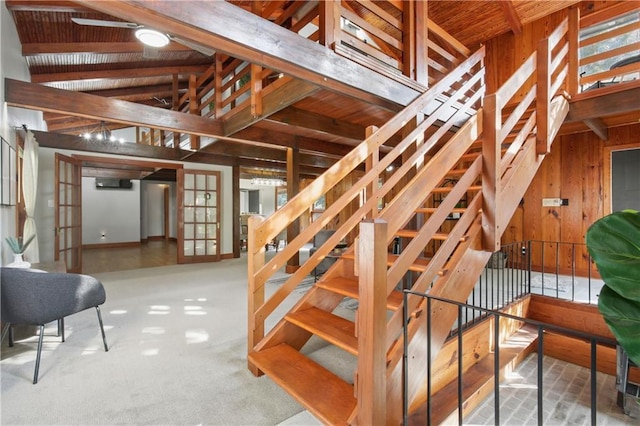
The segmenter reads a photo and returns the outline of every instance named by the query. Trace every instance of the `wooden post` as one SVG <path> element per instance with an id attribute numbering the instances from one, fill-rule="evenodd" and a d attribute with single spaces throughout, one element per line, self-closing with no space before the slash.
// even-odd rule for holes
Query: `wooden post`
<path id="1" fill-rule="evenodd" d="M 178 111 L 179 107 L 179 97 L 180 99 L 179 91 L 179 78 L 178 74 L 173 74 L 172 79 L 172 111 Z M 178 149 L 180 148 L 180 139 L 181 137 L 179 132 L 173 132 L 173 148 Z"/>
<path id="2" fill-rule="evenodd" d="M 551 78 L 550 71 L 551 54 L 549 40 L 548 38 L 540 41 L 538 45 L 537 54 L 536 113 L 537 138 L 536 149 L 537 154 L 542 155 L 550 152 L 549 129 L 549 123 L 550 119 L 549 115 Z"/>
<path id="3" fill-rule="evenodd" d="M 197 77 L 194 73 L 189 76 L 189 113 L 194 115 L 198 115 L 200 114 L 198 98 L 197 97 Z M 192 134 L 189 135 L 190 141 L 190 148 L 196 151 L 200 149 L 200 136 Z"/>
<path id="4" fill-rule="evenodd" d="M 498 223 L 497 214 L 500 210 L 498 205 L 500 200 L 500 177 L 501 173 L 499 169 L 501 162 L 501 142 L 498 138 L 502 125 L 501 108 L 497 94 L 492 94 L 484 97 L 483 120 L 483 136 L 482 151 L 483 159 L 482 182 L 482 190 L 483 204 L 482 211 L 483 245 L 484 250 L 494 252 L 500 250 L 500 241 L 501 231 Z"/>
<path id="5" fill-rule="evenodd" d="M 379 161 L 379 150 L 376 149 L 366 158 L 365 163 L 365 174 L 371 170 L 376 166 Z M 378 183 L 376 179 L 366 187 L 365 192 L 364 202 L 372 198 L 374 198 L 378 188 Z M 368 138 L 379 129 L 375 126 L 368 126 L 365 130 L 365 138 Z M 367 215 L 365 216 L 369 219 L 373 219 L 377 217 L 378 214 L 377 203 Z"/>
<path id="6" fill-rule="evenodd" d="M 568 25 L 568 34 L 569 48 L 568 55 L 569 67 L 567 81 L 567 92 L 573 97 L 578 93 L 579 81 L 579 33 L 580 9 L 575 4 L 569 8 Z"/>
<path id="7" fill-rule="evenodd" d="M 248 243 L 247 247 L 248 257 L 248 339 L 247 350 L 249 355 L 257 344 L 264 336 L 264 318 L 256 318 L 256 311 L 264 304 L 265 300 L 264 278 L 260 283 L 256 277 L 257 272 L 265 263 L 265 249 L 264 245 L 256 246 L 256 230 L 265 219 L 258 215 L 249 217 L 248 222 Z M 248 368 L 254 375 L 258 376 L 262 374 L 257 367 L 249 361 Z"/>
<path id="8" fill-rule="evenodd" d="M 224 76 L 223 75 L 223 65 L 222 58 L 220 53 L 215 53 L 215 77 L 214 88 L 215 104 L 214 106 L 215 110 L 215 114 L 214 118 L 218 119 L 222 117 L 223 113 L 222 105 L 223 97 L 222 84 Z"/>
<path id="9" fill-rule="evenodd" d="M 319 9 L 320 21 L 319 29 L 320 33 L 319 43 L 333 50 L 335 43 L 339 41 L 341 28 L 340 27 L 340 1 L 321 1 Z"/>
<path id="10" fill-rule="evenodd" d="M 358 419 L 357 423 L 364 425 L 384 424 L 386 420 L 386 389 L 387 385 L 386 358 L 386 332 L 387 324 L 386 315 L 387 287 L 387 223 L 381 220 L 363 221 L 360 226 L 359 264 L 359 304 L 357 320 L 358 350 L 357 384 Z"/>
<path id="11" fill-rule="evenodd" d="M 262 93 L 262 67 L 258 65 L 251 64 L 250 79 L 251 87 L 250 85 L 251 108 L 251 113 L 252 117 L 256 118 L 261 116 L 263 112 Z"/>
<path id="12" fill-rule="evenodd" d="M 426 87 L 429 87 L 428 80 L 428 48 L 427 44 L 428 36 L 428 17 L 427 13 L 428 9 L 428 2 L 417 1 L 415 5 L 415 29 L 416 33 L 415 38 L 415 53 L 415 80 Z"/>
<path id="13" fill-rule="evenodd" d="M 403 6 L 403 20 L 402 27 L 403 53 L 402 60 L 403 74 L 414 80 L 416 79 L 416 58 L 419 53 L 416 50 L 416 39 L 418 35 L 416 32 L 416 6 L 414 2 L 405 2 Z"/>
<path id="14" fill-rule="evenodd" d="M 287 148 L 287 200 L 291 200 L 294 196 L 298 194 L 300 186 L 300 175 L 299 171 L 300 167 L 300 154 L 298 148 Z M 300 233 L 300 219 L 296 218 L 287 228 L 287 241 L 292 241 Z M 300 264 L 299 259 L 299 252 L 296 252 L 288 261 L 285 270 L 288 273 L 293 273 L 298 269 Z"/>

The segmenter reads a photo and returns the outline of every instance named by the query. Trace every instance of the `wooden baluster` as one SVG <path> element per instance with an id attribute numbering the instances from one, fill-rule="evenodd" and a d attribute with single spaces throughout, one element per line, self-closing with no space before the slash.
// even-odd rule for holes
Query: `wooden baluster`
<path id="1" fill-rule="evenodd" d="M 579 33 L 580 9 L 576 5 L 569 7 L 569 26 L 568 30 L 569 50 L 568 54 L 569 68 L 567 86 L 568 84 L 567 91 L 572 97 L 578 93 L 579 81 Z"/>
<path id="2" fill-rule="evenodd" d="M 387 350 L 386 337 L 387 266 L 387 223 L 381 220 L 365 221 L 360 224 L 359 264 L 359 304 L 357 322 L 358 348 L 358 364 L 357 371 L 358 383 L 357 390 L 358 412 L 358 424 L 368 425 L 384 423 L 386 419 L 386 393 L 387 381 L 386 354 Z"/>

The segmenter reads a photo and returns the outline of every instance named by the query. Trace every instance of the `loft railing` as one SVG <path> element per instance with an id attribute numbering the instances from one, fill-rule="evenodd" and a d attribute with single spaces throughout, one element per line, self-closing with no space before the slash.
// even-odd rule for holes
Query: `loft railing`
<path id="1" fill-rule="evenodd" d="M 619 86 L 627 84 L 640 84 L 640 14 L 636 6 L 630 2 L 622 2 L 613 6 L 591 14 L 579 20 L 580 33 L 578 37 L 575 72 L 579 74 L 578 86 L 572 94 L 608 87 L 615 89 Z"/>

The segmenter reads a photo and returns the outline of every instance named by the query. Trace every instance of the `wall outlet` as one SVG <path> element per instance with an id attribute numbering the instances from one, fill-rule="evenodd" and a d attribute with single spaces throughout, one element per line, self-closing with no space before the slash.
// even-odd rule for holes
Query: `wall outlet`
<path id="1" fill-rule="evenodd" d="M 557 207 L 562 205 L 562 199 L 558 198 L 543 198 L 542 201 L 542 206 L 545 207 Z"/>

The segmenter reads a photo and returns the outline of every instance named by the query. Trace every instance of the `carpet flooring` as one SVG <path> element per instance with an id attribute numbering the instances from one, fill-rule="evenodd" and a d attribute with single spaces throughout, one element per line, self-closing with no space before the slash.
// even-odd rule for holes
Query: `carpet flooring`
<path id="1" fill-rule="evenodd" d="M 90 425 L 145 424 L 168 425 L 191 424 L 230 425 L 275 425 L 303 411 L 302 407 L 267 377 L 254 377 L 248 370 L 246 358 L 247 312 L 246 259 L 241 258 L 213 264 L 181 265 L 97 274 L 107 290 L 107 301 L 101 308 L 110 350 L 104 352 L 95 311 L 91 309 L 66 318 L 66 343 L 61 343 L 52 324 L 47 328 L 38 384 L 32 385 L 37 337 L 29 333 L 11 349 L 4 341 L 1 352 L 1 425 Z M 303 293 L 295 292 L 281 309 L 288 309 Z M 267 284 L 267 292 L 275 291 L 276 284 Z M 314 351 L 323 346 L 315 341 Z"/>

